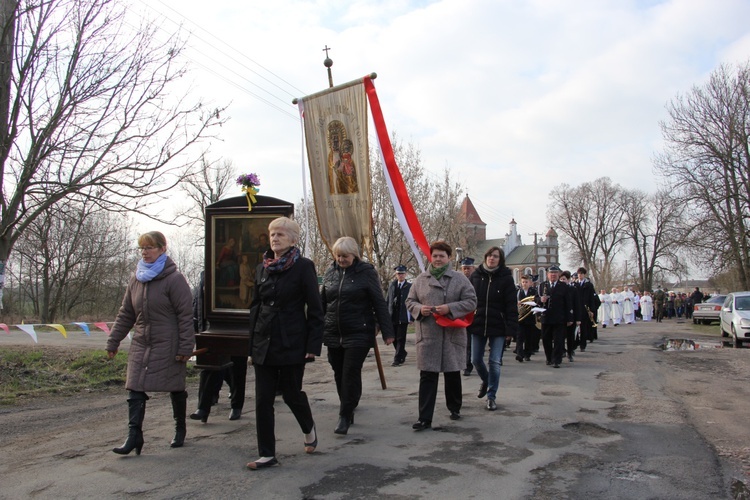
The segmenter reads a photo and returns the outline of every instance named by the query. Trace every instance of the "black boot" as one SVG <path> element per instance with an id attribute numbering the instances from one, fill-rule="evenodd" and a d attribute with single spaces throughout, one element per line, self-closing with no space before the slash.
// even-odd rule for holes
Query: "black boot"
<path id="1" fill-rule="evenodd" d="M 128 400 L 129 420 L 129 428 L 128 437 L 121 447 L 113 448 L 113 452 L 122 455 L 127 455 L 135 448 L 136 454 L 140 455 L 144 442 L 142 431 L 142 425 L 145 415 L 146 401 L 147 397 L 145 393 L 133 393 L 132 391 Z"/>
<path id="2" fill-rule="evenodd" d="M 186 390 L 181 392 L 174 392 L 170 393 L 171 402 L 172 402 L 173 415 L 175 422 L 175 434 L 170 446 L 173 448 L 182 447 L 186 436 L 186 410 L 187 394 Z"/>
<path id="3" fill-rule="evenodd" d="M 338 434 L 347 435 L 349 426 L 353 423 L 353 413 L 348 415 L 341 415 L 335 428 L 334 433 Z"/>

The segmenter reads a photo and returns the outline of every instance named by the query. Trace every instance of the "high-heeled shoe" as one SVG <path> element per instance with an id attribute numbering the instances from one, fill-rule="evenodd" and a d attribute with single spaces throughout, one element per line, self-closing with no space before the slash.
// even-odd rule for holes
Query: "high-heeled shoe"
<path id="1" fill-rule="evenodd" d="M 350 418 L 352 417 L 341 415 L 335 428 L 334 433 L 339 434 L 345 435 L 348 433 L 348 429 L 350 425 Z"/>
<path id="2" fill-rule="evenodd" d="M 304 451 L 309 454 L 315 453 L 314 452 L 318 444 L 318 438 L 316 429 L 315 425 L 313 425 L 312 432 L 314 434 L 315 438 L 312 442 L 309 443 L 305 442 L 304 445 Z"/>
<path id="3" fill-rule="evenodd" d="M 189 418 L 193 420 L 199 420 L 203 423 L 206 423 L 208 419 L 210 412 L 210 410 L 197 409 L 194 413 L 191 414 Z"/>

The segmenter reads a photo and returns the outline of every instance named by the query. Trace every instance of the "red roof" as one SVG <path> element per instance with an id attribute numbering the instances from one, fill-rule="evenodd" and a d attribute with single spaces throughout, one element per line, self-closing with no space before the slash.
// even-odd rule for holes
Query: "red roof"
<path id="1" fill-rule="evenodd" d="M 482 220 L 473 204 L 469 198 L 468 193 L 462 203 L 460 209 L 458 218 L 460 222 L 465 223 L 487 225 Z"/>

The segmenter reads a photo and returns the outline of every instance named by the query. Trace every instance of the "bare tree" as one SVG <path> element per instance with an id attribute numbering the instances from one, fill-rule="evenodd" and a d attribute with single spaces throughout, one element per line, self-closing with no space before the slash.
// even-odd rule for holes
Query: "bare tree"
<path id="1" fill-rule="evenodd" d="M 318 274 L 323 274 L 332 261 L 332 256 L 321 235 L 318 227 L 313 200 L 312 192 L 309 192 L 307 198 L 307 204 L 304 198 L 295 206 L 294 220 L 300 224 L 301 232 L 301 240 L 299 244 L 301 250 L 303 254 L 314 262 Z"/>
<path id="2" fill-rule="evenodd" d="M 102 210 L 96 206 L 76 203 L 67 206 L 64 211 L 55 207 L 36 218 L 28 227 L 16 245 L 16 261 L 24 264 L 20 272 L 23 276 L 23 292 L 32 307 L 32 312 L 43 322 L 52 322 L 75 313 L 79 314 L 112 315 L 116 311 L 137 257 L 128 234 L 129 229 L 119 216 Z"/>
<path id="3" fill-rule="evenodd" d="M 201 242 L 203 238 L 203 229 L 205 225 L 205 207 L 225 197 L 231 187 L 235 186 L 233 161 L 227 159 L 210 161 L 204 154 L 199 161 L 185 176 L 180 185 L 180 189 L 186 196 L 187 204 L 178 210 L 177 217 L 187 220 L 188 224 L 198 227 Z"/>
<path id="4" fill-rule="evenodd" d="M 440 177 L 433 177 L 423 166 L 419 149 L 412 143 L 404 143 L 394 133 L 391 139 L 395 157 L 412 203 L 426 237 L 430 241 L 445 239 L 450 245 L 457 246 L 465 237 L 465 230 L 458 220 L 463 185 L 453 180 L 449 169 L 445 169 Z M 393 277 L 394 267 L 400 264 L 406 265 L 410 272 L 416 274 L 420 272 L 416 259 L 398 221 L 385 178 L 380 158 L 371 152 L 374 232 L 373 230 L 373 262 L 378 270 L 384 290 Z"/>
<path id="5" fill-rule="evenodd" d="M 613 284 L 613 261 L 622 248 L 626 219 L 622 201 L 623 189 L 618 185 L 613 184 L 609 178 L 604 177 L 591 182 L 584 183 L 576 188 L 565 184 L 559 185 L 550 194 L 551 201 L 547 213 L 549 223 L 567 237 L 563 241 L 563 247 L 575 262 L 580 262 L 589 270 L 593 280 L 598 287 L 607 288 Z"/>
<path id="6" fill-rule="evenodd" d="M 730 269 L 736 271 L 743 290 L 750 287 L 750 61 L 736 66 L 722 65 L 715 69 L 706 84 L 694 87 L 687 95 L 679 95 L 668 104 L 669 119 L 660 124 L 666 144 L 664 151 L 656 157 L 655 167 L 662 176 L 668 189 L 676 193 L 684 203 L 687 210 L 686 216 L 692 223 L 690 235 L 694 258 L 709 266 L 716 272 Z"/>
<path id="7" fill-rule="evenodd" d="M 48 0 L 13 2 L 1 0 L 4 14 L 0 77 L 10 68 L 0 86 L 0 139 L 0 273 L 17 240 L 36 219 L 62 201 L 89 200 L 108 210 L 145 213 L 153 199 L 143 197 L 168 192 L 180 179 L 176 174 L 191 165 L 190 148 L 208 135 L 212 126 L 221 123 L 220 109 L 208 108 L 200 102 L 189 102 L 187 96 L 172 93 L 173 86 L 186 72 L 179 59 L 184 43 L 176 36 L 158 42 L 156 23 L 143 21 L 135 30 L 125 20 L 127 6 L 115 0 Z"/>
<path id="8" fill-rule="evenodd" d="M 660 191 L 651 195 L 639 190 L 627 190 L 623 192 L 623 208 L 626 215 L 626 224 L 623 231 L 626 239 L 632 246 L 636 266 L 634 270 L 637 286 L 642 290 L 653 290 L 655 276 L 682 271 L 680 264 L 685 262 L 679 258 L 679 253 L 684 247 L 683 213 L 678 199 L 667 191 Z"/>

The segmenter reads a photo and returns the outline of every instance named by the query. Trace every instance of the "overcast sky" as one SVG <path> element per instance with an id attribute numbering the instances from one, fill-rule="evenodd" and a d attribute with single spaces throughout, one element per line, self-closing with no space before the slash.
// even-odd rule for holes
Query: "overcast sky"
<path id="1" fill-rule="evenodd" d="M 438 176 L 447 166 L 463 184 L 488 227 L 488 238 L 503 237 L 513 216 L 525 244 L 533 242 L 530 233 L 547 231 L 548 192 L 558 183 L 577 185 L 606 175 L 625 187 L 654 191 L 658 180 L 652 169 L 652 157 L 661 147 L 659 121 L 666 119 L 665 104 L 675 96 L 703 83 L 718 64 L 745 62 L 750 56 L 750 0 L 507 0 L 267 1 L 245 0 L 144 0 L 134 2 L 134 8 L 162 18 L 164 30 L 174 30 L 178 22 L 191 34 L 189 56 L 196 92 L 220 104 L 229 104 L 229 121 L 212 147 L 215 156 L 233 160 L 238 174 L 256 172 L 262 180 L 261 193 L 297 202 L 302 196 L 302 141 L 297 109 L 290 100 L 327 88 L 323 46 L 331 47 L 334 83 L 343 83 L 377 71 L 375 83 L 389 130 L 420 148 L 426 168 Z"/>

